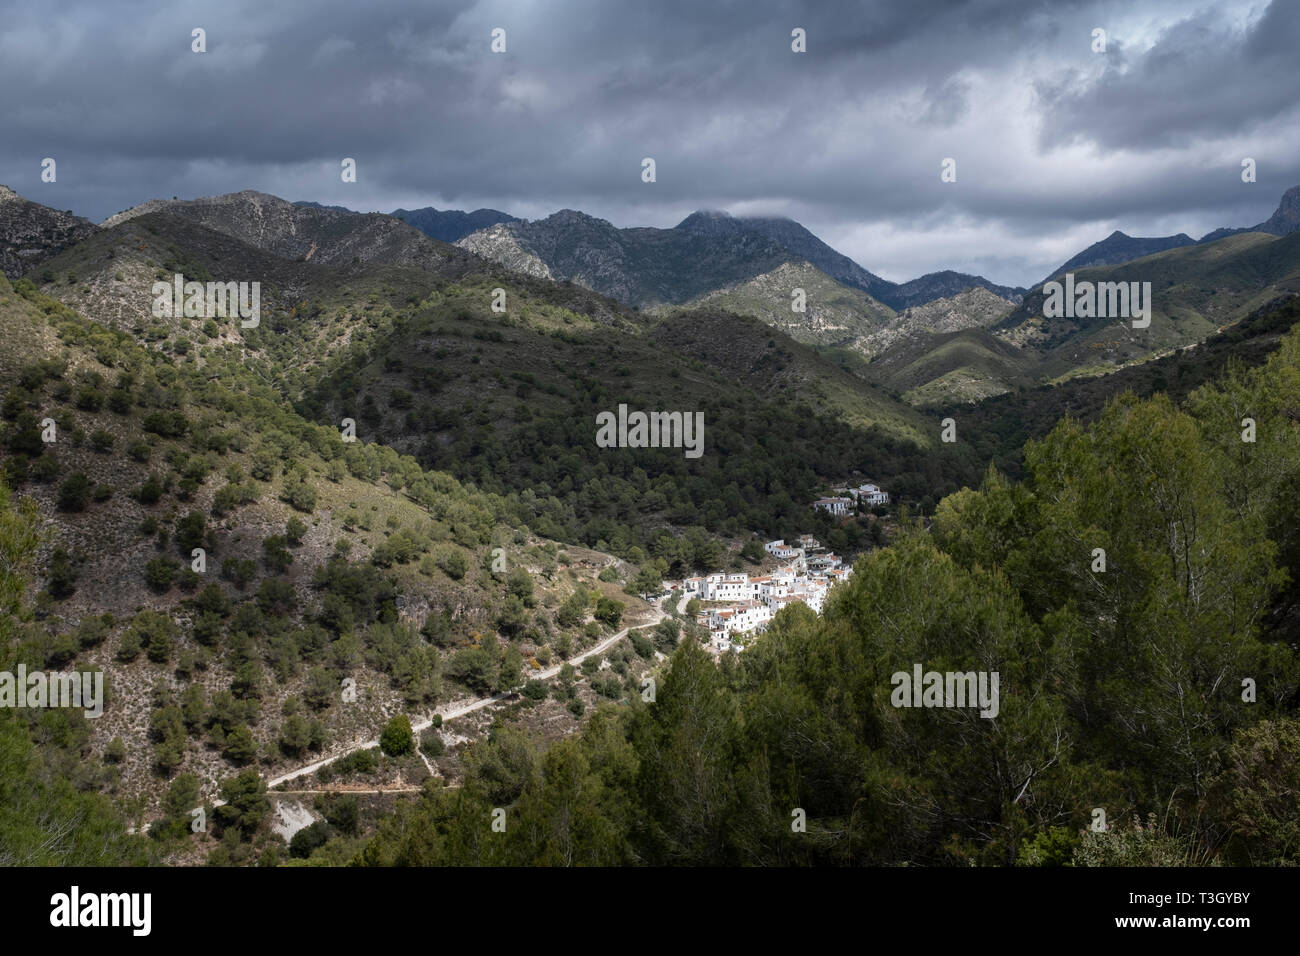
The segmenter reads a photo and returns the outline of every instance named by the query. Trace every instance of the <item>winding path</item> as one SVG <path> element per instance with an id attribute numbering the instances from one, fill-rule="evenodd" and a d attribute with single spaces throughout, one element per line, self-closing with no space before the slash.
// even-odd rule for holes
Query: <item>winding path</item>
<path id="1" fill-rule="evenodd" d="M 655 626 L 669 616 L 656 605 L 654 618 L 647 623 L 629 626 L 608 637 L 591 648 L 559 664 L 530 675 L 529 679 L 547 680 L 557 676 L 565 663 L 577 666 L 589 657 L 603 652 L 624 638 L 631 631 Z M 288 781 L 313 773 L 353 752 L 378 746 L 380 741 L 376 738 L 371 740 L 354 740 L 340 752 L 267 780 L 268 791 Z M 514 692 L 501 692 L 463 704 L 444 705 L 449 709 L 437 708 L 434 713 L 440 715 L 444 723 L 504 701 L 514 696 Z M 433 716 L 412 723 L 412 732 L 418 733 L 433 725 Z M 676 612 L 684 613 L 687 596 L 684 591 Z"/>

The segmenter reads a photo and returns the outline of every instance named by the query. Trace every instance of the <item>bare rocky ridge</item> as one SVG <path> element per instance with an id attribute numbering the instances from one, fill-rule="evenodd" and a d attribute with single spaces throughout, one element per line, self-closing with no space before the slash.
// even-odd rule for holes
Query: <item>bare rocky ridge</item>
<path id="1" fill-rule="evenodd" d="M 715 293 L 733 293 L 735 287 L 770 274 L 783 265 L 809 263 L 844 292 L 865 293 L 875 305 L 898 309 L 953 295 L 968 288 L 981 287 L 1004 297 L 1016 299 L 1026 290 L 995 285 L 982 277 L 949 271 L 928 274 L 900 285 L 878 277 L 827 245 L 799 223 L 787 218 L 735 217 L 720 211 L 698 211 L 672 228 L 618 228 L 604 220 L 566 209 L 541 220 L 500 224 L 462 238 L 456 244 L 523 273 L 567 279 L 641 309 L 698 302 Z"/>
<path id="2" fill-rule="evenodd" d="M 92 222 L 67 212 L 61 212 L 25 199 L 7 187 L 0 185 L 0 269 L 9 279 L 17 279 L 36 265 L 52 257 L 65 248 L 94 233 L 97 228 Z"/>
<path id="3" fill-rule="evenodd" d="M 868 355 L 877 355 L 913 336 L 925 333 L 946 333 L 991 326 L 1018 306 L 1017 300 L 997 295 L 984 287 L 972 287 L 956 294 L 906 309 L 880 330 L 866 334 L 856 344 L 856 348 Z"/>
<path id="4" fill-rule="evenodd" d="M 637 228 L 621 229 L 604 220 L 567 208 L 541 220 L 498 225 L 489 230 L 490 238 L 483 242 L 480 232 L 462 239 L 457 245 L 482 253 L 509 267 L 512 261 L 534 274 L 544 265 L 553 279 L 568 280 L 637 308 L 683 304 L 715 289 L 751 279 L 797 257 L 772 240 L 750 230 L 724 236 L 678 229 Z"/>
<path id="5" fill-rule="evenodd" d="M 544 279 L 553 279 L 551 271 L 541 259 L 523 247 L 508 224 L 498 224 L 465 237 L 455 244 L 460 247 L 502 265 L 515 272 Z"/>
<path id="6" fill-rule="evenodd" d="M 843 285 L 810 263 L 796 259 L 749 280 L 708 293 L 689 304 L 689 308 L 707 306 L 753 316 L 805 343 L 832 345 L 849 344 L 876 331 L 893 318 L 893 311 L 861 290 Z M 805 308 L 802 313 L 792 310 L 792 292 L 795 288 L 805 290 Z"/>
<path id="7" fill-rule="evenodd" d="M 400 220 L 384 214 L 343 212 L 334 209 L 296 205 L 273 195 L 250 191 L 192 200 L 151 200 L 107 219 L 102 225 L 110 228 L 147 213 L 167 211 L 285 258 L 326 264 L 373 263 L 415 266 L 441 272 L 449 265 L 471 261 L 465 252 L 430 238 Z"/>

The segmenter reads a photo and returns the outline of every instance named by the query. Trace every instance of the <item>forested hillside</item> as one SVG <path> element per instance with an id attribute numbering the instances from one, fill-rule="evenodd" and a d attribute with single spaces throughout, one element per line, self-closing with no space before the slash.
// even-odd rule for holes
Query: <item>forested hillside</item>
<path id="1" fill-rule="evenodd" d="M 106 676 L 102 716 L 66 708 L 0 708 L 8 820 L 0 824 L 0 854 L 7 862 L 111 864 L 191 851 L 178 842 L 194 809 L 207 806 L 220 841 L 203 852 L 229 862 L 275 861 L 279 841 L 257 820 L 232 815 L 242 801 L 265 810 L 265 778 L 352 749 L 351 741 L 377 735 L 391 717 L 520 687 L 544 667 L 594 645 L 647 607 L 628 588 L 637 570 L 605 554 L 563 547 L 532 532 L 519 520 L 519 503 L 470 489 L 382 445 L 349 440 L 342 429 L 308 423 L 250 367 L 204 348 L 202 365 L 189 350 L 145 347 L 129 333 L 91 321 L 22 280 L 13 287 L 0 278 L 0 329 L 12 346 L 0 359 L 5 387 L 0 434 L 5 490 L 0 512 L 4 606 L 0 671 L 82 671 Z M 407 747 L 370 765 L 370 771 L 427 778 L 437 765 Z M 583 712 L 566 697 L 547 704 L 554 732 L 576 723 Z M 128 839 L 121 817 L 165 842 L 146 846 Z M 456 774 L 457 756 L 448 753 L 441 772 Z"/>
<path id="2" fill-rule="evenodd" d="M 821 620 L 800 607 L 784 611 L 760 643 L 719 666 L 688 641 L 666 665 L 656 700 L 605 709 L 577 737 L 540 749 L 506 733 L 479 744 L 482 768 L 456 790 L 433 788 L 385 821 L 357 861 L 373 865 L 492 864 L 988 864 L 1057 865 L 1296 864 L 1300 851 L 1293 793 L 1300 782 L 1300 667 L 1293 581 L 1300 577 L 1300 413 L 1300 332 L 1291 331 L 1263 368 L 1231 371 L 1176 404 L 1165 396 L 1119 396 L 1088 426 L 1067 418 L 1025 451 L 1026 473 L 1017 483 L 991 470 L 981 485 L 944 499 L 929 532 L 915 526 L 892 545 L 865 556 Z M 890 674 L 916 666 L 1001 672 L 1001 713 L 990 721 L 958 708 L 902 709 L 891 705 Z M 503 834 L 489 829 L 494 808 L 504 808 L 510 823 Z M 1108 828 L 1091 829 L 1100 808 Z M 791 823 L 806 814 L 806 833 Z"/>

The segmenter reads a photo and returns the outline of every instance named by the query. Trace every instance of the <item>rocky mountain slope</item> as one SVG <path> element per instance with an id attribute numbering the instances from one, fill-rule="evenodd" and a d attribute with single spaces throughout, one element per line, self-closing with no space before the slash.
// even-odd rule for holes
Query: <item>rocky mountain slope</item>
<path id="1" fill-rule="evenodd" d="M 1086 268 L 1120 264 L 1170 249 L 1194 244 L 1195 240 L 1183 233 L 1174 236 L 1151 238 L 1131 237 L 1117 230 L 1109 236 L 1077 254 L 1050 273 L 1043 281 L 1049 281 L 1067 272 Z"/>
<path id="2" fill-rule="evenodd" d="M 374 738 L 389 717 L 519 684 L 557 656 L 594 643 L 608 628 L 578 612 L 557 629 L 554 611 L 577 591 L 620 599 L 631 615 L 642 604 L 597 572 L 619 564 L 613 557 L 549 542 L 523 529 L 519 512 L 500 499 L 473 491 L 374 441 L 348 442 L 336 424 L 310 423 L 260 377 L 244 346 L 202 336 L 192 349 L 163 348 L 86 318 L 22 280 L 13 286 L 0 277 L 0 334 L 14 346 L 0 354 L 0 470 L 42 527 L 28 603 L 37 613 L 12 621 L 16 643 L 5 647 L 33 667 L 102 669 L 112 686 L 102 718 L 75 722 L 81 740 L 75 785 L 130 800 L 147 823 L 167 811 L 162 795 L 179 774 L 195 775 L 195 801 L 216 799 L 221 782 L 250 767 L 268 777 L 359 739 Z M 414 754 L 383 769 L 388 774 L 455 776 L 456 756 L 434 761 Z M 549 719 L 577 729 L 577 718 L 558 701 L 545 705 Z M 42 440 L 45 417 L 55 422 L 54 441 Z"/>
<path id="3" fill-rule="evenodd" d="M 639 308 L 702 302 L 706 296 L 772 273 L 779 265 L 807 262 L 836 283 L 860 291 L 890 308 L 904 308 L 980 286 L 1000 295 L 1016 299 L 1024 290 L 995 285 L 980 277 L 951 272 L 934 273 L 900 284 L 881 279 L 830 247 L 798 223 L 790 219 L 734 217 L 721 211 L 697 211 L 671 229 L 636 228 L 618 229 L 608 222 L 571 210 L 564 210 L 542 220 L 498 225 L 460 240 L 457 245 L 529 274 L 572 280 Z"/>
<path id="4" fill-rule="evenodd" d="M 298 205 L 265 193 L 245 191 L 239 193 L 189 200 L 151 200 L 106 219 L 101 226 L 108 229 L 145 214 L 164 211 L 241 240 L 286 259 L 329 264 L 374 263 L 415 266 L 436 271 L 468 262 L 465 252 L 432 239 L 398 219 L 386 215 L 343 212 L 334 209 Z"/>
<path id="5" fill-rule="evenodd" d="M 971 287 L 951 296 L 939 298 L 904 310 L 879 329 L 864 335 L 853 344 L 854 349 L 869 357 L 880 354 L 909 338 L 930 333 L 947 333 L 990 326 L 1004 317 L 1019 304 L 1019 300 L 1000 296 L 984 287 Z"/>
<path id="6" fill-rule="evenodd" d="M 1300 228 L 1300 186 L 1294 186 L 1287 190 L 1274 213 L 1266 220 L 1252 227 L 1238 228 L 1221 228 L 1213 231 L 1200 239 L 1200 243 L 1209 243 L 1225 237 L 1247 232 L 1260 232 L 1280 236 L 1288 235 Z"/>
<path id="7" fill-rule="evenodd" d="M 1185 234 L 1162 237 L 1132 237 L 1118 230 L 1072 257 L 1047 276 L 1043 281 L 1049 281 L 1069 271 L 1087 268 L 1121 264 L 1171 249 L 1194 244 L 1208 244 L 1227 237 L 1252 232 L 1260 232 L 1277 236 L 1285 236 L 1300 228 L 1300 185 L 1284 192 L 1278 207 L 1270 218 L 1254 226 L 1218 228 L 1196 241 Z"/>
<path id="8" fill-rule="evenodd" d="M 978 276 L 946 270 L 927 274 L 907 282 L 896 285 L 893 289 L 883 293 L 879 299 L 894 308 L 901 310 L 923 305 L 941 298 L 951 299 L 966 290 L 977 288 L 986 290 L 997 297 L 1019 301 L 1027 289 L 998 285 Z"/>
<path id="9" fill-rule="evenodd" d="M 1045 378 L 1111 371 L 1130 362 L 1143 361 L 1171 349 L 1194 344 L 1224 326 L 1232 324 L 1274 299 L 1300 293 L 1300 231 L 1281 238 L 1257 231 L 1230 236 L 1213 243 L 1184 246 L 1119 265 L 1079 270 L 1075 275 L 1076 282 L 1150 282 L 1153 302 L 1150 327 L 1136 330 L 1128 320 L 1106 317 L 1044 318 L 1042 288 L 1032 291 L 1011 314 L 993 327 L 996 334 L 1039 355 Z"/>
<path id="10" fill-rule="evenodd" d="M 74 215 L 70 212 L 61 212 L 25 199 L 5 186 L 0 185 L 0 272 L 12 279 L 18 279 L 25 272 L 55 255 L 64 248 L 81 240 L 95 232 L 96 226 L 88 220 Z"/>
<path id="11" fill-rule="evenodd" d="M 573 210 L 562 210 L 542 220 L 497 225 L 486 236 L 480 232 L 462 239 L 457 245 L 508 265 L 512 262 L 529 274 L 541 275 L 543 266 L 552 279 L 570 280 L 635 307 L 684 304 L 708 292 L 761 275 L 792 259 L 792 254 L 776 242 L 756 232 L 744 231 L 723 237 L 691 230 L 642 228 L 618 229 L 608 222 Z"/>
<path id="12" fill-rule="evenodd" d="M 685 308 L 721 308 L 741 315 L 751 315 L 801 342 L 824 345 L 846 345 L 856 343 L 893 319 L 893 311 L 864 292 L 837 282 L 811 263 L 799 260 L 782 264 L 772 271 L 742 282 L 710 292 L 692 301 Z M 803 290 L 803 310 L 795 311 L 794 290 Z M 653 311 L 669 311 L 661 307 Z"/>

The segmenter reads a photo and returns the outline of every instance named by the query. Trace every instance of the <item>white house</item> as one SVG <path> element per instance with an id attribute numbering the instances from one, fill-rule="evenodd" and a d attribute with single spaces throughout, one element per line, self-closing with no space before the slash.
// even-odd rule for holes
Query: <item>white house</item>
<path id="1" fill-rule="evenodd" d="M 749 599 L 754 594 L 754 587 L 745 573 L 738 573 L 727 575 L 709 575 L 705 581 L 704 591 L 702 596 L 704 600 L 713 601 L 736 601 Z"/>
<path id="2" fill-rule="evenodd" d="M 889 503 L 889 494 L 874 484 L 865 483 L 856 488 L 848 489 L 848 494 L 853 498 L 869 506 L 884 505 Z"/>
<path id="3" fill-rule="evenodd" d="M 850 498 L 836 497 L 826 497 L 819 499 L 813 503 L 812 507 L 817 510 L 822 510 L 834 516 L 844 516 L 849 513 L 852 502 Z"/>
<path id="4" fill-rule="evenodd" d="M 707 616 L 709 628 L 714 632 L 721 630 L 727 633 L 743 633 L 755 630 L 768 622 L 773 615 L 766 605 L 750 601 L 746 601 L 724 608 L 711 609 Z"/>
<path id="5" fill-rule="evenodd" d="M 810 571 L 824 571 L 839 567 L 842 563 L 842 559 L 833 553 L 821 554 L 808 559 L 807 564 Z"/>

